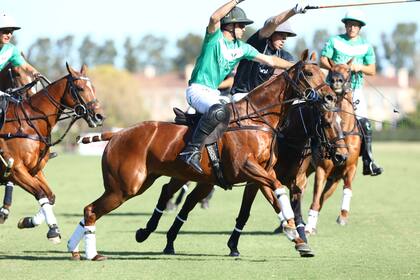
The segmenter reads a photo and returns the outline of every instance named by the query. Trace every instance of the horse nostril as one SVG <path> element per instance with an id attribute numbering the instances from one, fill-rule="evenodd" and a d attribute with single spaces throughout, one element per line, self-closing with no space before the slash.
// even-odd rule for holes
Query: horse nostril
<path id="1" fill-rule="evenodd" d="M 95 114 L 95 118 L 97 121 L 102 123 L 105 118 L 102 114 Z"/>
<path id="2" fill-rule="evenodd" d="M 334 96 L 330 94 L 328 94 L 324 96 L 324 101 L 327 103 L 333 103 L 334 101 Z"/>
<path id="3" fill-rule="evenodd" d="M 344 164 L 345 163 L 347 159 L 347 155 L 344 155 L 340 153 L 336 153 L 335 156 L 335 160 L 336 164 L 340 166 Z"/>

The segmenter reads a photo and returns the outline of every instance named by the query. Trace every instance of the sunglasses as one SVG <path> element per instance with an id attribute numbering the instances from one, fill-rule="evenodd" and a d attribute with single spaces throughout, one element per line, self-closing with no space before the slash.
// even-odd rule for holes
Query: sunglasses
<path id="1" fill-rule="evenodd" d="M 241 29 L 244 29 L 246 26 L 246 24 L 237 24 L 237 27 Z"/>
<path id="2" fill-rule="evenodd" d="M 14 30 L 12 29 L 2 29 L 1 31 L 0 29 L 0 33 L 5 34 L 13 34 Z"/>

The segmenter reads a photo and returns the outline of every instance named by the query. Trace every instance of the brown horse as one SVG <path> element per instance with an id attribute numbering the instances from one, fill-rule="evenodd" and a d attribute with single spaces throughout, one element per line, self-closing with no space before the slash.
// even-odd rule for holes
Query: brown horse
<path id="1" fill-rule="evenodd" d="M 36 94 L 19 102 L 9 102 L 4 125 L 0 131 L 0 147 L 3 152 L 3 157 L 9 160 L 13 158 L 14 162 L 10 172 L 10 176 L 0 178 L 2 183 L 10 181 L 20 186 L 35 197 L 41 205 L 40 211 L 33 217 L 27 217 L 20 220 L 18 224 L 18 228 L 29 228 L 39 225 L 45 220 L 50 228 L 47 235 L 48 239 L 55 243 L 60 241 L 60 234 L 52 208 L 55 198 L 42 171 L 48 160 L 49 148 L 59 142 L 65 135 L 54 143 L 51 139 L 51 132 L 57 122 L 63 119 L 70 118 L 69 128 L 77 119 L 84 118 L 90 127 L 95 127 L 102 124 L 103 118 L 100 107 L 90 80 L 86 76 L 86 66 L 82 67 L 81 72 L 77 72 L 67 65 L 68 75 L 47 86 Z M 0 171 L 4 175 L 5 166 L 1 164 Z"/>
<path id="2" fill-rule="evenodd" d="M 359 154 L 361 150 L 362 136 L 356 120 L 352 100 L 352 93 L 349 86 L 350 76 L 350 68 L 352 61 L 351 59 L 347 64 L 336 64 L 330 60 L 331 68 L 328 79 L 331 86 L 338 96 L 337 105 L 340 109 L 341 124 L 345 137 L 345 142 L 348 148 L 349 156 L 344 166 L 334 166 L 331 160 L 320 159 L 315 152 L 312 156 L 312 160 L 315 170 L 315 176 L 313 200 L 309 211 L 308 222 L 304 230 L 310 234 L 315 234 L 318 216 L 323 204 L 333 193 L 336 189 L 340 180 L 344 181 L 342 205 L 340 214 L 337 219 L 337 223 L 341 225 L 347 224 L 352 193 L 352 184 L 356 172 Z"/>
<path id="3" fill-rule="evenodd" d="M 188 127 L 172 123 L 148 121 L 116 133 L 106 132 L 92 139 L 82 138 L 83 143 L 94 141 L 109 141 L 102 158 L 102 169 L 105 191 L 101 197 L 84 208 L 84 219 L 80 222 L 68 243 L 68 249 L 75 259 L 80 258 L 78 246 L 83 236 L 86 244 L 86 258 L 93 260 L 101 260 L 105 258 L 96 252 L 95 224 L 98 219 L 116 208 L 129 199 L 146 191 L 158 177 L 164 175 L 184 180 L 190 180 L 212 184 L 218 183 L 213 174 L 208 155 L 203 153 L 202 164 L 205 173 L 201 174 L 195 172 L 176 157 L 183 148 L 191 131 Z M 335 107 L 335 94 L 324 82 L 318 66 L 305 62 L 308 57 L 307 50 L 299 62 L 282 75 L 263 86 L 257 88 L 244 99 L 237 103 L 230 103 L 231 119 L 228 130 L 218 142 L 219 149 L 226 180 L 232 184 L 243 182 L 254 182 L 261 185 L 266 185 L 275 192 L 282 209 L 287 209 L 285 216 L 292 231 L 297 234 L 290 204 L 285 188 L 280 181 L 276 179 L 273 167 L 276 161 L 275 148 L 276 127 L 280 124 L 292 101 L 318 92 L 322 97 L 324 108 Z"/>
<path id="4" fill-rule="evenodd" d="M 21 87 L 30 83 L 34 81 L 33 77 L 18 67 L 13 67 L 10 63 L 4 67 L 0 72 L 0 90 L 4 92 L 8 91 L 15 88 Z M 23 98 L 27 98 L 35 93 L 32 87 L 23 92 Z"/>
<path id="5" fill-rule="evenodd" d="M 295 220 L 298 226 L 303 223 L 300 208 L 300 191 L 296 186 L 306 186 L 306 176 L 297 177 L 298 171 L 302 168 L 301 165 L 308 153 L 307 144 L 310 137 L 318 137 L 318 140 L 324 144 L 334 145 L 335 148 L 329 150 L 333 157 L 339 158 L 342 154 L 336 154 L 336 147 L 341 147 L 344 143 L 343 137 L 337 135 L 341 135 L 341 129 L 335 119 L 338 113 L 328 112 L 324 112 L 324 117 L 321 113 L 316 103 L 306 102 L 302 102 L 294 106 L 290 109 L 278 134 L 278 141 L 277 162 L 275 166 L 276 176 L 280 181 L 292 190 L 292 207 L 295 213 Z M 157 227 L 165 206 L 174 193 L 178 191 L 183 185 L 185 181 L 174 178 L 171 178 L 170 182 L 164 185 L 154 212 L 148 222 L 146 228 L 140 229 L 136 232 L 136 239 L 139 243 L 145 241 L 151 233 L 155 231 Z M 249 216 L 250 210 L 258 190 L 258 186 L 251 184 L 247 184 L 245 188 L 240 212 L 233 232 L 228 242 L 228 246 L 231 251 L 230 256 L 239 256 L 239 252 L 237 248 L 240 233 L 243 229 Z M 274 195 L 271 189 L 267 187 L 260 186 L 259 188 L 277 213 L 280 213 L 280 208 Z M 189 212 L 185 213 L 186 209 L 192 210 L 191 201 L 192 197 L 187 197 L 179 215 L 184 218 Z M 309 257 L 314 255 L 308 246 L 298 246 L 297 248 L 302 257 Z M 212 184 L 199 183 L 196 188 L 201 189 L 212 190 Z M 298 231 L 301 238 L 306 242 L 303 229 L 298 227 Z M 345 155 L 340 159 L 335 159 L 341 163 L 345 161 Z M 328 132 L 328 137 L 324 137 L 324 129 Z M 332 143 L 328 142 L 329 138 L 337 143 Z M 176 239 L 176 234 L 174 231 L 175 236 L 170 238 Z"/>
<path id="6" fill-rule="evenodd" d="M 31 75 L 30 75 L 20 68 L 18 67 L 13 67 L 11 63 L 8 63 L 0 72 L 0 91 L 8 93 L 11 92 L 16 92 L 17 96 L 12 97 L 18 99 L 26 98 L 33 94 L 33 87 L 36 83 Z M 14 186 L 12 182 L 8 181 L 10 182 L 5 183 L 5 190 L 3 202 L 3 205 L 0 209 L 0 224 L 3 224 L 8 217 L 10 212 L 10 208 L 12 203 L 12 195 Z M 7 102 L 4 96 L 0 98 L 0 102 L 1 106 L 6 106 Z M 15 91 L 15 89 L 21 87 L 21 90 Z M 6 108 L 1 108 L 2 111 Z M 0 157 L 2 156 L 0 152 Z M 5 160 L 2 158 L 3 162 Z M 9 170 L 7 173 L 11 171 Z"/>

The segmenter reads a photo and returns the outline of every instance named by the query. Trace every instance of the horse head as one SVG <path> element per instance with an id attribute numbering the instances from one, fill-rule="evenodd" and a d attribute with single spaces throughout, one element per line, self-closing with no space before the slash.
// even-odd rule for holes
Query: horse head
<path id="1" fill-rule="evenodd" d="M 92 84 L 90 80 L 86 75 L 87 70 L 87 66 L 83 65 L 79 73 L 72 68 L 66 63 L 66 66 L 69 73 L 67 77 L 68 82 L 67 87 L 69 94 L 65 94 L 63 97 L 63 104 L 73 109 L 75 114 L 79 117 L 84 118 L 90 127 L 94 127 L 101 126 L 104 120 L 104 116 L 98 100 L 96 97 L 95 89 Z"/>
<path id="2" fill-rule="evenodd" d="M 298 97 L 317 112 L 315 115 L 314 128 L 315 133 L 314 136 L 324 152 L 325 156 L 332 159 L 335 165 L 343 165 L 348 156 L 348 150 L 344 140 L 344 136 L 341 124 L 341 119 L 337 111 L 336 105 L 337 101 L 337 93 L 325 82 L 326 78 L 319 66 L 315 62 L 317 56 L 313 52 L 309 58 L 308 49 L 301 54 L 301 60 L 299 61 L 287 71 L 290 78 L 293 89 Z"/>
<path id="3" fill-rule="evenodd" d="M 351 65 L 353 61 L 353 58 L 348 61 L 347 63 L 343 64 L 337 64 L 333 62 L 329 57 L 328 60 L 331 66 L 329 73 L 327 77 L 327 82 L 330 86 L 336 93 L 337 95 L 341 96 L 351 91 L 351 84 L 350 80 L 351 76 Z"/>

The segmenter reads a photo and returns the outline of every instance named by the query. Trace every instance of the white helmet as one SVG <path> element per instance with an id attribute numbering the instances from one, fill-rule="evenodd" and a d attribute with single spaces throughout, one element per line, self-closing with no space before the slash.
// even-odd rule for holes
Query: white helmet
<path id="1" fill-rule="evenodd" d="M 354 9 L 352 9 L 347 11 L 344 17 L 341 21 L 344 23 L 346 23 L 346 21 L 351 20 L 359 22 L 362 25 L 360 26 L 365 26 L 366 24 L 365 16 L 363 12 L 360 10 Z"/>
<path id="2" fill-rule="evenodd" d="M 17 30 L 21 28 L 17 26 L 15 21 L 14 19 L 3 12 L 1 12 L 0 15 L 0 29 L 10 29 Z"/>

